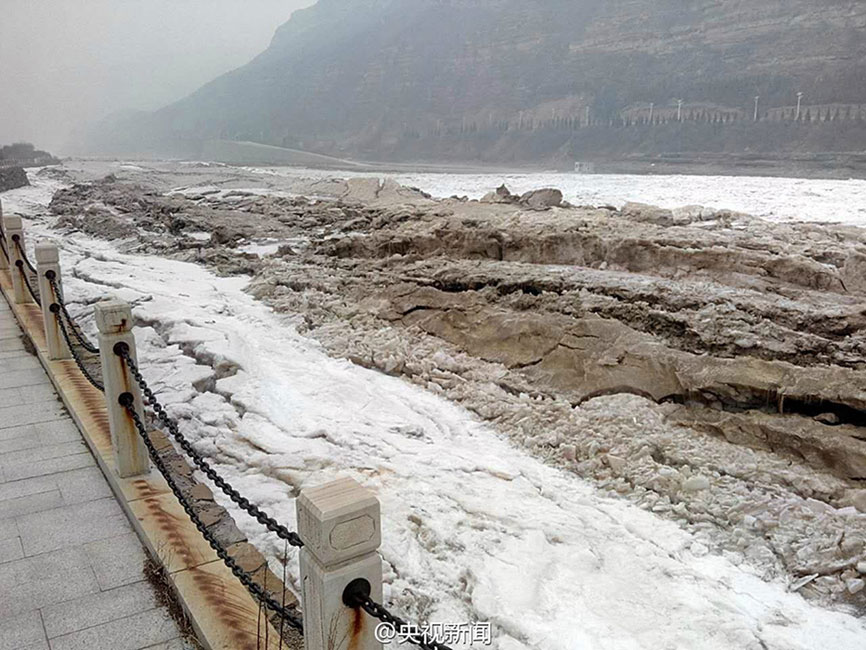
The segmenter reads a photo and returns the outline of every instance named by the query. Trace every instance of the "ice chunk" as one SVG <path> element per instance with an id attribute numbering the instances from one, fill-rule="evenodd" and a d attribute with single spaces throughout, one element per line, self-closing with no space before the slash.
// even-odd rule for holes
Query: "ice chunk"
<path id="1" fill-rule="evenodd" d="M 700 476 L 691 476 L 682 483 L 683 490 L 690 492 L 694 492 L 709 489 L 710 483 L 706 477 Z"/>

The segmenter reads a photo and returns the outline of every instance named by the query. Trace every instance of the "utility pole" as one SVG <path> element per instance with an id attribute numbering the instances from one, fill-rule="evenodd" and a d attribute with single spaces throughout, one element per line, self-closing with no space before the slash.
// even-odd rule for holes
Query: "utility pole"
<path id="1" fill-rule="evenodd" d="M 796 116 L 795 121 L 799 121 L 801 114 L 801 106 L 802 98 L 804 93 L 802 92 L 797 92 L 797 103 Z"/>
<path id="2" fill-rule="evenodd" d="M 586 105 L 585 110 L 585 121 L 587 126 L 589 125 L 590 121 L 590 107 Z"/>
<path id="3" fill-rule="evenodd" d="M 650 125 L 652 125 L 654 114 L 654 102 L 650 102 L 650 110 L 649 121 Z"/>
<path id="4" fill-rule="evenodd" d="M 760 96 L 755 96 L 754 101 L 754 121 L 756 122 L 758 121 L 759 107 L 759 102 Z"/>
<path id="5" fill-rule="evenodd" d="M 682 121 L 682 110 L 683 100 L 678 98 L 677 103 L 678 104 L 677 111 L 677 121 L 680 122 Z"/>

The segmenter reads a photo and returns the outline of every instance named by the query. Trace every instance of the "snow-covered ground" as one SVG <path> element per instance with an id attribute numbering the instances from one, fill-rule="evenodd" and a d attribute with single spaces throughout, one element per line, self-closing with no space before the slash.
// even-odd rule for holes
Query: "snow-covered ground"
<path id="1" fill-rule="evenodd" d="M 120 253 L 113 244 L 77 234 L 61 238 L 43 209 L 58 183 L 33 177 L 34 186 L 2 194 L 4 211 L 31 215 L 26 224 L 29 241 L 52 239 L 61 246 L 67 296 L 91 333 L 90 303 L 109 296 L 129 300 L 141 325 L 135 330 L 144 374 L 196 444 L 241 491 L 293 528 L 297 490 L 349 474 L 374 491 L 382 502 L 386 597 L 407 617 L 454 623 L 489 620 L 494 626 L 494 648 L 561 650 L 701 649 L 858 650 L 864 647 L 866 621 L 812 605 L 779 582 L 763 582 L 753 573 L 711 553 L 675 524 L 621 501 L 600 497 L 577 476 L 548 466 L 502 440 L 468 412 L 409 383 L 329 357 L 318 344 L 294 332 L 290 318 L 279 316 L 244 292 L 246 278 L 219 278 L 195 264 Z M 252 521 L 230 508 L 245 533 L 271 557 L 283 553 L 283 546 Z"/>
<path id="2" fill-rule="evenodd" d="M 543 187 L 559 187 L 567 201 L 577 205 L 613 205 L 620 208 L 627 201 L 641 202 L 668 208 L 696 205 L 742 212 L 778 221 L 816 221 L 866 225 L 866 180 L 824 180 L 741 176 L 651 175 L 624 175 L 608 174 L 588 175 L 560 173 L 505 174 L 458 174 L 420 173 L 416 174 L 372 174 L 393 177 L 398 183 L 419 188 L 437 197 L 462 196 L 478 199 L 504 182 L 512 192 L 521 193 Z M 261 173 L 313 179 L 327 177 L 333 173 L 315 170 L 273 167 L 259 169 L 247 168 Z M 338 172 L 343 177 L 372 175 L 353 172 Z"/>

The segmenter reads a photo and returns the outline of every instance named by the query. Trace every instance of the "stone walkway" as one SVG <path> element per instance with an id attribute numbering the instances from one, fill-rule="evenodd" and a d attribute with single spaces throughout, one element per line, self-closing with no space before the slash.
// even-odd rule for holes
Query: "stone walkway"
<path id="1" fill-rule="evenodd" d="M 77 429 L 64 408 L 36 357 L 27 352 L 20 337 L 21 333 L 5 300 L 0 296 L 0 650 L 182 650 L 186 647 L 174 622 L 155 601 L 154 591 L 143 575 L 144 550 Z"/>

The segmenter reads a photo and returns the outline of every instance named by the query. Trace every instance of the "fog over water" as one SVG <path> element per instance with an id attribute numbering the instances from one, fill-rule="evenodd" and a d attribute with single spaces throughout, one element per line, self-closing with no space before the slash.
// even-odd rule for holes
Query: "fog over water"
<path id="1" fill-rule="evenodd" d="M 3 0 L 0 21 L 0 144 L 23 139 L 59 154 L 75 153 L 76 142 L 85 124 L 99 120 L 121 109 L 152 110 L 181 98 L 222 73 L 241 66 L 266 48 L 276 28 L 287 20 L 295 9 L 313 4 L 313 0 Z"/>

